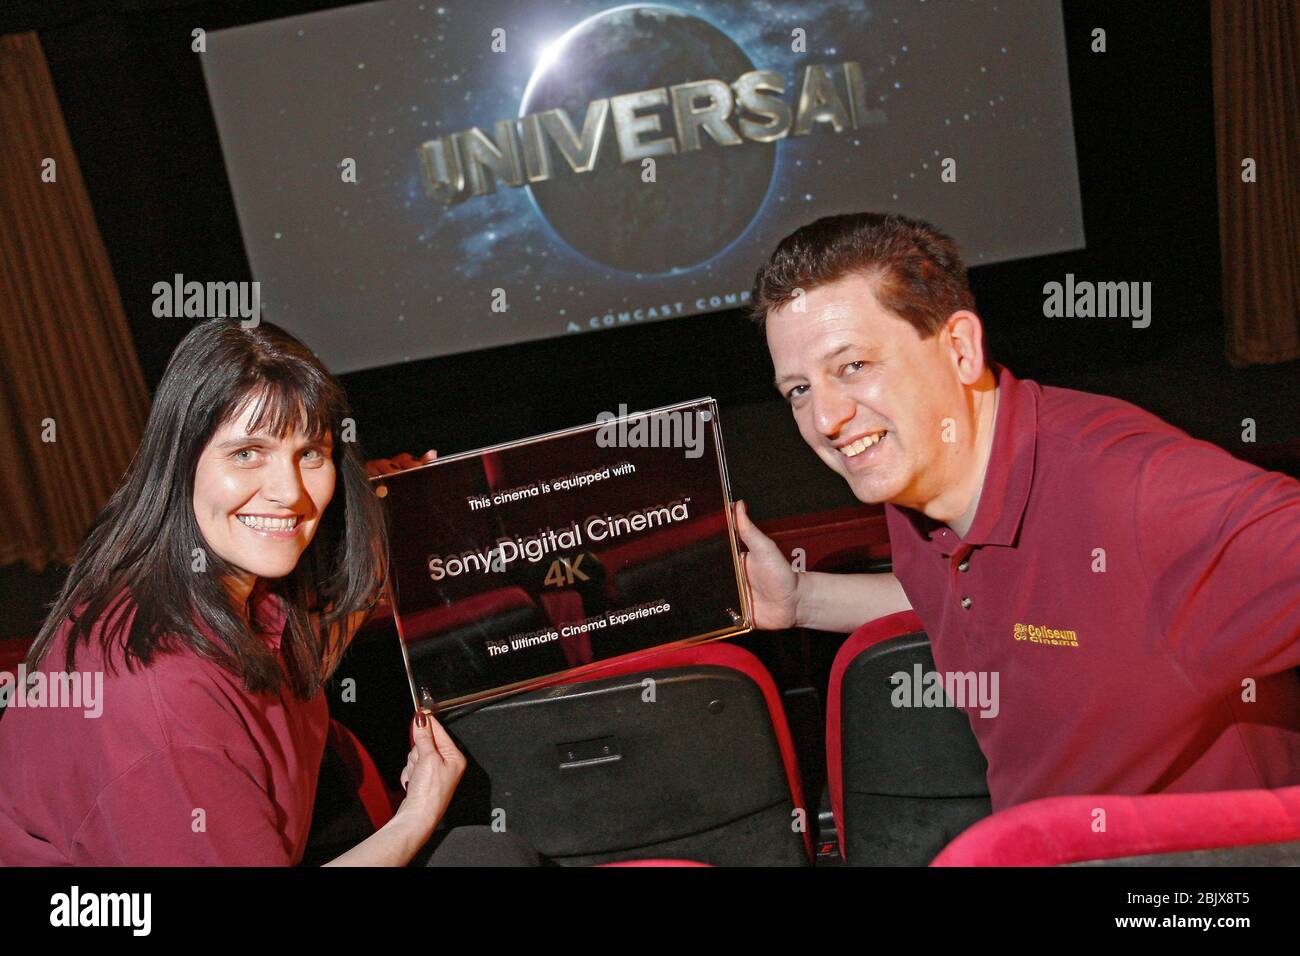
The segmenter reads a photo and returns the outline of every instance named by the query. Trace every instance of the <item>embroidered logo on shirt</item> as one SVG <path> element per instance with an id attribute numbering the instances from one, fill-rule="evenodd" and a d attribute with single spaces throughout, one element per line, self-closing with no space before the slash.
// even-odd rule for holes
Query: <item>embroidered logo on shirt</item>
<path id="1" fill-rule="evenodd" d="M 1016 641 L 1028 641 L 1032 643 L 1056 646 L 1078 647 L 1077 633 L 1073 630 L 1060 630 L 1042 626 L 1017 623 L 1013 627 L 1013 636 Z"/>

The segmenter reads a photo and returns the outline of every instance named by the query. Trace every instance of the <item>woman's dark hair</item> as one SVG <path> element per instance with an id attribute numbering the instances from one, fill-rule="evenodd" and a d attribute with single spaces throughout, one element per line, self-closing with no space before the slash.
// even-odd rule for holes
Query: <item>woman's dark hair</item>
<path id="1" fill-rule="evenodd" d="M 310 698 L 333 672 L 346 646 L 348 617 L 371 606 L 387 573 L 387 537 L 382 508 L 367 480 L 344 391 L 314 355 L 293 336 L 267 321 L 246 329 L 237 320 L 217 319 L 195 326 L 177 347 L 159 384 L 140 444 L 123 480 L 92 527 L 75 560 L 63 588 L 28 655 L 28 668 L 37 666 L 62 625 L 70 620 L 65 668 L 72 671 L 78 642 L 88 641 L 95 622 L 123 622 L 128 604 L 138 607 L 125 640 L 125 661 L 130 668 L 133 658 L 147 666 L 156 652 L 171 650 L 178 641 L 241 677 L 249 692 L 280 690 L 287 678 L 296 696 Z M 332 434 L 337 487 L 315 534 L 293 572 L 266 585 L 283 600 L 288 614 L 281 642 L 285 671 L 262 639 L 257 638 L 222 581 L 236 570 L 208 547 L 195 518 L 193 499 L 197 462 L 216 430 L 254 403 L 248 430 L 281 438 L 296 430 L 315 440 Z M 120 632 L 106 625 L 100 632 L 106 650 Z M 314 602 L 319 611 L 314 623 L 308 607 Z"/>

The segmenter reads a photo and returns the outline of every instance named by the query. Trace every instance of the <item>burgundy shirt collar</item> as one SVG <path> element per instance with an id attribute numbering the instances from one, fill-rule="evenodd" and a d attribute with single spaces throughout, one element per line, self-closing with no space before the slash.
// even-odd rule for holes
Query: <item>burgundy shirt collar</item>
<path id="1" fill-rule="evenodd" d="M 997 370 L 998 402 L 992 446 L 975 517 L 966 536 L 961 539 L 947 526 L 917 511 L 905 508 L 901 510 L 921 537 L 947 554 L 954 552 L 957 545 L 1014 545 L 1019 533 L 1033 479 L 1038 421 L 1038 402 L 1036 390 L 1018 379 L 1003 365 Z"/>

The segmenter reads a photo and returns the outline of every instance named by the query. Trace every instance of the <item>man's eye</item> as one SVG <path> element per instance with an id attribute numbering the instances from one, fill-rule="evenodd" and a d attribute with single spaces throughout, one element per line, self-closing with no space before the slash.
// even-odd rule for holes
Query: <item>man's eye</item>
<path id="1" fill-rule="evenodd" d="M 855 362 L 848 363 L 842 368 L 842 372 L 846 370 L 857 371 L 866 366 L 866 363 L 862 361 L 853 361 Z"/>
<path id="2" fill-rule="evenodd" d="M 807 389 L 808 385 L 800 385 L 794 387 L 787 392 L 787 399 L 792 400 L 802 396 L 803 392 L 801 390 Z"/>

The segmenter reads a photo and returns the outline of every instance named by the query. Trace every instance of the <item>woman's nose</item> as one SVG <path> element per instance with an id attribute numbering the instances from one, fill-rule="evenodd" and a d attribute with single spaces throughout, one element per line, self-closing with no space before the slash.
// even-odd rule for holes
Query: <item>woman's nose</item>
<path id="1" fill-rule="evenodd" d="M 285 461 L 278 462 L 267 472 L 267 476 L 262 488 L 262 495 L 269 501 L 286 508 L 293 508 L 298 504 L 305 490 L 296 463 Z"/>

